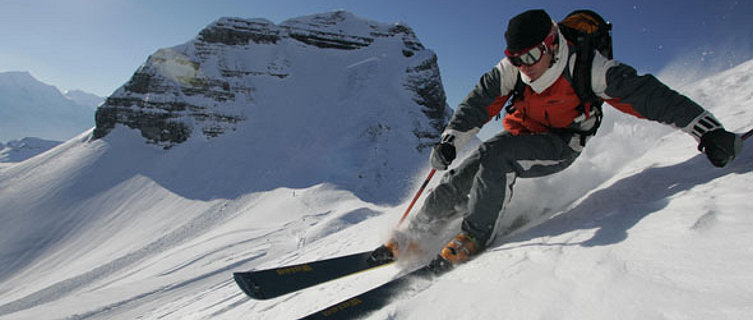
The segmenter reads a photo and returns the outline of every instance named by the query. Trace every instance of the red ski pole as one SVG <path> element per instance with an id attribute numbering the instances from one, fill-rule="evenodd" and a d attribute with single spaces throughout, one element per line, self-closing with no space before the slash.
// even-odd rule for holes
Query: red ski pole
<path id="1" fill-rule="evenodd" d="M 743 140 L 745 140 L 751 137 L 752 135 L 753 137 L 753 129 L 750 130 L 742 135 L 741 138 Z"/>
<path id="2" fill-rule="evenodd" d="M 436 171 L 436 169 L 432 169 L 420 188 L 416 194 L 408 207 L 399 221 L 396 227 L 396 228 L 400 226 L 407 217 L 412 208 L 422 193 L 429 183 Z"/>

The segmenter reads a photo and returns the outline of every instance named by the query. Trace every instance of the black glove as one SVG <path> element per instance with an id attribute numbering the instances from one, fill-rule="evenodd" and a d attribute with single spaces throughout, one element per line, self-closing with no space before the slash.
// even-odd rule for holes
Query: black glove
<path id="1" fill-rule="evenodd" d="M 717 167 L 724 167 L 729 163 L 740 153 L 742 146 L 742 141 L 739 136 L 723 129 L 717 129 L 706 133 L 702 135 L 698 150 L 704 152 L 712 164 Z"/>
<path id="2" fill-rule="evenodd" d="M 435 145 L 432 151 L 430 162 L 432 166 L 436 169 L 441 170 L 446 170 L 452 162 L 456 157 L 456 149 L 452 141 L 454 137 L 448 139 L 446 138 L 441 142 Z"/>

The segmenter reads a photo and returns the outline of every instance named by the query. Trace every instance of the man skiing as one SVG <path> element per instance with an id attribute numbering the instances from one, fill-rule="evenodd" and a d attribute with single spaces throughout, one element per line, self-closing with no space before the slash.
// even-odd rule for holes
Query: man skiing
<path id="1" fill-rule="evenodd" d="M 506 42 L 505 56 L 493 69 L 482 76 L 480 81 L 457 108 L 430 157 L 431 166 L 438 170 L 447 170 L 457 154 L 484 124 L 501 112 L 505 103 L 511 102 L 502 121 L 505 130 L 484 142 L 456 168 L 445 173 L 440 184 L 428 194 L 423 206 L 402 230 L 396 231 L 392 238 L 372 254 L 373 259 L 394 259 L 414 246 L 408 238 L 436 232 L 449 220 L 462 214 L 462 231 L 441 249 L 440 257 L 451 264 L 464 262 L 481 251 L 493 241 L 506 204 L 510 199 L 515 178 L 540 177 L 562 171 L 574 162 L 598 127 L 602 115 L 600 108 L 581 98 L 575 88 L 574 67 L 577 55 L 572 44 L 566 40 L 555 21 L 543 10 L 529 10 L 512 18 L 504 35 Z M 691 134 L 714 166 L 723 167 L 733 160 L 742 147 L 740 137 L 725 130 L 720 122 L 709 112 L 688 98 L 672 90 L 651 75 L 638 75 L 634 68 L 595 52 L 590 64 L 590 83 L 587 87 L 595 96 L 621 111 L 638 117 L 671 125 Z"/>

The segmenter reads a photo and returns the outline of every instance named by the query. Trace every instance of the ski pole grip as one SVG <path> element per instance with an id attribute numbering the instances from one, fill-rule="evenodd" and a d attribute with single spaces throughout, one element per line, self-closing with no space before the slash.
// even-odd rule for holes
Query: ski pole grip
<path id="1" fill-rule="evenodd" d="M 396 227 L 396 228 L 400 226 L 407 217 L 410 212 L 412 208 L 415 204 L 420 196 L 423 192 L 436 172 L 436 169 L 433 168 L 421 186 L 408 207 L 399 221 Z"/>

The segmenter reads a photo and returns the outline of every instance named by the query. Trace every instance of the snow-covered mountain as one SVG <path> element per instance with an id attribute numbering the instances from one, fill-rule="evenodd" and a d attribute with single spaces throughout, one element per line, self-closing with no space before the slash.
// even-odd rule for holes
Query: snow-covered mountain
<path id="1" fill-rule="evenodd" d="M 64 96 L 75 103 L 82 106 L 87 107 L 93 110 L 97 108 L 98 105 L 104 102 L 104 98 L 97 96 L 97 95 L 80 90 L 68 90 L 64 92 Z"/>
<path id="2" fill-rule="evenodd" d="M 60 92 L 56 87 L 40 82 L 27 72 L 1 72 L 0 77 L 0 141 L 16 140 L 28 137 L 33 137 L 48 140 L 63 141 L 71 138 L 89 129 L 94 126 L 94 109 L 96 105 L 89 105 L 88 103 L 94 102 L 92 96 L 79 91 L 73 92 L 71 96 L 67 96 Z M 85 95 L 88 100 L 81 100 Z"/>
<path id="3" fill-rule="evenodd" d="M 398 204 L 414 183 L 413 176 L 423 168 L 432 141 L 436 140 L 449 115 L 434 53 L 424 48 L 407 25 L 372 22 L 342 11 L 292 19 L 277 26 L 265 20 L 219 19 L 186 44 L 157 52 L 119 89 L 97 110 L 97 127 L 37 157 L 0 169 L 0 306 L 0 317 L 27 317 L 26 312 L 75 292 L 122 275 L 130 268 L 183 245 L 220 243 L 200 237 L 234 238 L 231 251 L 216 251 L 238 267 L 257 258 L 257 250 L 246 246 L 253 237 L 277 248 L 302 245 L 381 213 L 379 205 Z M 35 270 L 60 278 L 52 283 L 27 281 Z M 64 318 L 97 310 L 88 308 L 58 314 Z M 277 34 L 276 41 L 259 40 L 258 34 Z M 194 266 L 173 270 L 180 275 Z M 134 291 L 115 289 L 128 297 Z M 266 225 L 282 232 L 269 233 Z M 269 209 L 254 208 L 264 203 Z"/>
<path id="4" fill-rule="evenodd" d="M 187 85 L 165 80 L 145 81 L 171 94 L 129 92 L 133 79 L 113 96 L 133 98 L 130 110 L 108 98 L 112 126 L 98 122 L 99 140 L 90 131 L 30 160 L 0 169 L 0 319 L 295 319 L 375 285 L 401 272 L 396 265 L 268 301 L 248 300 L 233 283 L 232 272 L 300 262 L 372 249 L 382 242 L 426 173 L 428 151 L 414 128 L 432 128 L 432 120 L 409 85 L 411 65 L 435 60 L 430 50 L 422 49 L 404 55 L 403 32 L 391 37 L 374 37 L 370 45 L 353 49 L 315 45 L 291 36 L 272 43 L 234 33 L 243 24 L 249 29 L 261 20 L 221 19 L 207 29 L 233 21 L 233 29 L 217 32 L 242 43 L 217 46 L 223 52 L 199 64 L 168 62 L 195 70 L 217 71 L 207 66 L 235 54 L 239 65 L 267 67 L 269 62 L 288 60 L 288 76 L 258 75 L 243 80 L 216 73 L 209 83 L 225 79 L 231 87 L 254 87 L 228 106 L 204 93 L 186 95 Z M 752 203 L 753 151 L 748 140 L 741 156 L 725 170 L 711 167 L 687 134 L 610 111 L 599 135 L 593 139 L 581 158 L 567 171 L 544 179 L 519 179 L 507 219 L 510 226 L 522 221 L 532 222 L 500 239 L 482 256 L 431 282 L 416 282 L 387 307 L 371 315 L 369 319 L 747 319 L 753 311 Z M 752 60 L 728 71 L 679 89 L 712 110 L 731 131 L 753 128 Z M 339 12 L 297 18 L 276 26 L 267 22 L 265 31 L 292 24 L 309 26 L 308 32 L 340 29 L 338 38 L 390 26 Z M 150 130 L 169 122 L 188 129 L 183 141 L 162 140 Z M 168 114 L 161 125 L 132 122 L 136 114 Z M 201 100 L 210 104 L 168 111 L 170 103 Z M 211 121 L 221 111 L 238 117 L 237 122 Z M 264 51 L 270 59 L 252 61 L 244 57 Z M 159 67 L 148 62 L 133 76 Z M 419 111 L 406 123 L 405 110 Z M 198 38 L 180 48 L 190 47 L 207 34 L 204 30 Z M 206 134 L 212 125 L 223 129 L 217 134 Z"/>
<path id="5" fill-rule="evenodd" d="M 97 109 L 94 139 L 107 137 L 117 125 L 138 130 L 148 143 L 158 144 L 166 149 L 192 144 L 207 149 L 191 156 L 237 168 L 219 173 L 198 169 L 191 174 L 204 176 L 209 193 L 224 196 L 260 190 L 269 190 L 280 186 L 307 187 L 326 181 L 356 192 L 359 197 L 376 202 L 396 202 L 427 154 L 429 148 L 438 138 L 451 111 L 447 105 L 434 52 L 424 48 L 410 28 L 401 24 L 386 24 L 366 20 L 341 11 L 287 20 L 278 25 L 263 19 L 221 18 L 208 26 L 194 39 L 182 45 L 156 51 L 136 72 L 132 78 Z M 230 145 L 235 150 L 230 155 L 224 148 Z"/>
<path id="6" fill-rule="evenodd" d="M 15 140 L 4 143 L 0 142 L 0 163 L 15 162 L 20 162 L 47 151 L 60 144 L 62 142 L 56 141 L 52 141 L 35 138 L 25 138 L 20 140 Z"/>
<path id="7" fill-rule="evenodd" d="M 115 125 L 120 124 L 139 130 L 145 138 L 168 148 L 194 137 L 214 138 L 244 127 L 253 127 L 258 133 L 273 134 L 283 128 L 263 126 L 267 123 L 279 124 L 285 121 L 306 125 L 301 128 L 285 128 L 286 134 L 300 134 L 302 141 L 320 126 L 329 124 L 333 118 L 360 119 L 365 121 L 340 121 L 337 136 L 348 135 L 374 139 L 390 137 L 389 131 L 403 132 L 402 126 L 408 126 L 415 137 L 414 148 L 423 149 L 437 138 L 446 117 L 447 108 L 434 53 L 424 48 L 410 28 L 400 24 L 389 25 L 361 19 L 343 11 L 288 20 L 278 25 L 263 19 L 221 18 L 207 27 L 193 40 L 185 44 L 156 51 L 126 84 L 115 92 L 97 111 L 97 126 L 93 134 L 98 138 L 106 136 Z M 399 128 L 384 126 L 385 114 L 390 115 L 391 126 L 400 124 Z M 335 137 L 319 137 L 328 140 Z"/>

